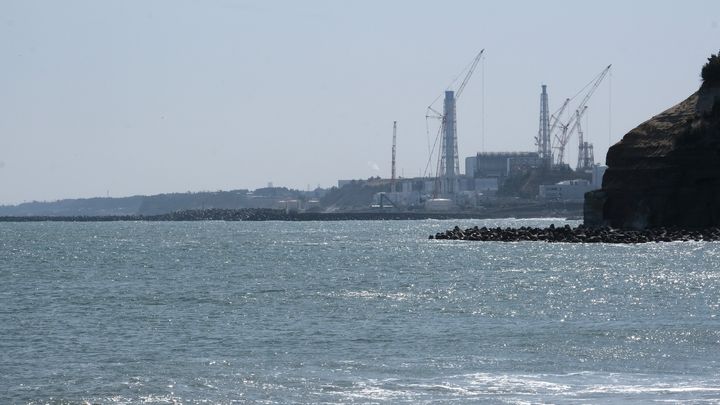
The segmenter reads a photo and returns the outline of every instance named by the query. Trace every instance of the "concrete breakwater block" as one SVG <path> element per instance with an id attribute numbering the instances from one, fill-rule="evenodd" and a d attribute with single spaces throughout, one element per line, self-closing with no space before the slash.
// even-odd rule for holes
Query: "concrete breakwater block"
<path id="1" fill-rule="evenodd" d="M 428 239 L 482 241 L 497 241 L 506 242 L 529 241 L 561 242 L 570 243 L 637 243 L 683 241 L 720 241 L 720 228 L 716 227 L 694 230 L 684 229 L 657 228 L 642 230 L 625 230 L 610 228 L 589 228 L 582 225 L 573 228 L 568 225 L 561 227 L 550 226 L 546 228 L 523 227 L 517 228 L 498 228 L 477 227 L 462 229 L 457 226 L 450 230 L 430 235 Z"/>

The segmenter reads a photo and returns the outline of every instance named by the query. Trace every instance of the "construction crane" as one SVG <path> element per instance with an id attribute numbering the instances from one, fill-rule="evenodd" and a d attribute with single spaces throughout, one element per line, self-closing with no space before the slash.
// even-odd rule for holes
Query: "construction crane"
<path id="1" fill-rule="evenodd" d="M 557 147 L 558 151 L 558 166 L 562 166 L 564 162 L 564 157 L 565 147 L 570 137 L 574 132 L 580 128 L 580 121 L 582 117 L 586 111 L 588 107 L 584 106 L 581 110 L 576 110 L 572 117 L 570 119 L 567 124 L 562 125 L 561 135 L 557 137 L 559 140 L 560 146 Z M 570 127 L 568 130 L 568 125 Z"/>
<path id="2" fill-rule="evenodd" d="M 470 67 L 469 67 L 468 71 L 461 84 L 458 88 L 455 93 L 455 98 L 458 99 L 469 81 L 477 66 L 480 61 L 482 56 L 484 52 L 483 48 L 477 55 L 472 62 Z"/>
<path id="3" fill-rule="evenodd" d="M 395 194 L 396 188 L 396 145 L 397 125 L 397 121 L 393 121 L 393 133 L 392 150 L 391 173 L 391 192 Z"/>
<path id="4" fill-rule="evenodd" d="M 578 124 L 579 149 L 578 152 L 578 163 L 576 169 L 578 171 L 591 169 L 594 165 L 594 157 L 593 146 L 590 142 L 584 141 L 584 134 L 582 130 Z"/>
<path id="5" fill-rule="evenodd" d="M 456 122 L 455 103 L 462 94 L 472 76 L 484 53 L 483 48 L 474 58 L 470 64 L 455 78 L 448 88 L 458 81 L 463 72 L 466 72 L 460 84 L 455 92 L 449 91 L 445 92 L 444 108 L 442 113 L 438 111 L 433 107 L 440 97 L 439 95 L 428 107 L 426 113 L 426 121 L 431 118 L 440 120 L 441 124 L 439 128 L 432 149 L 431 147 L 428 163 L 425 170 L 426 174 L 439 139 L 441 138 L 441 145 L 436 174 L 439 182 L 439 177 L 442 176 L 446 178 L 446 191 L 451 194 L 455 191 L 452 184 L 459 173 L 459 160 L 458 156 Z M 428 129 L 428 139 L 429 137 L 429 126 L 425 125 Z M 436 185 L 435 196 L 438 191 Z"/>
<path id="6" fill-rule="evenodd" d="M 455 92 L 455 101 L 459 98 L 463 92 L 481 59 L 484 52 L 483 48 L 474 58 L 470 64 L 462 72 L 468 71 L 467 72 L 460 85 Z M 443 114 L 436 110 L 433 106 L 440 98 L 442 96 L 440 95 L 433 100 L 433 101 L 427 108 L 426 118 L 444 119 Z M 447 88 L 451 88 L 454 83 L 459 79 L 460 75 L 458 75 L 450 84 Z"/>
<path id="7" fill-rule="evenodd" d="M 549 132 L 550 136 L 552 136 L 560 123 L 560 120 L 565 110 L 569 104 L 571 100 L 569 97 L 564 102 L 560 109 L 553 114 L 550 119 L 550 127 Z"/>
<path id="8" fill-rule="evenodd" d="M 546 89 L 546 85 L 542 85 L 540 124 L 538 135 L 535 139 L 539 157 L 544 160 L 546 167 L 550 167 L 553 161 L 551 143 L 552 137 L 559 125 L 561 118 L 571 99 L 567 98 L 559 109 L 548 118 L 548 101 Z"/>
<path id="9" fill-rule="evenodd" d="M 593 94 L 610 70 L 612 65 L 608 65 L 605 69 L 596 76 L 585 88 L 590 87 L 586 94 L 576 108 L 575 112 L 566 123 L 559 123 L 560 129 L 559 134 L 555 134 L 554 138 L 557 142 L 557 146 L 554 146 L 558 151 L 557 165 L 560 166 L 564 164 L 564 153 L 568 142 L 574 131 L 578 129 L 579 125 L 579 121 L 582 117 L 587 107 L 587 103 Z"/>

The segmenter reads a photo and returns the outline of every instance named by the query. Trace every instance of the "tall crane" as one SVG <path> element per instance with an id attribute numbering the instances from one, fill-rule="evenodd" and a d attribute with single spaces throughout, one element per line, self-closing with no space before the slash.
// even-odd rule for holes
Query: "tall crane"
<path id="1" fill-rule="evenodd" d="M 442 134 L 438 163 L 438 169 L 436 173 L 439 181 L 443 184 L 436 184 L 434 195 L 437 195 L 439 186 L 442 188 L 444 193 L 453 194 L 455 191 L 457 179 L 456 178 L 459 173 L 459 163 L 457 141 L 456 118 L 456 111 L 455 107 L 457 99 L 461 96 L 472 76 L 484 53 L 484 49 L 482 49 L 465 69 L 466 73 L 456 91 L 447 90 L 444 94 L 443 113 L 438 112 L 433 106 L 441 96 L 439 96 L 428 106 L 426 114 L 426 120 L 429 118 L 439 119 L 441 123 L 434 145 L 431 151 L 431 160 L 438 139 Z M 462 73 L 447 87 L 451 87 L 459 79 Z"/>
<path id="2" fill-rule="evenodd" d="M 596 76 L 586 87 L 586 89 L 589 85 L 589 89 L 579 104 L 576 108 L 575 112 L 566 123 L 560 123 L 560 133 L 555 135 L 555 140 L 557 143 L 556 149 L 558 149 L 558 155 L 557 164 L 560 165 L 564 164 L 564 154 L 566 146 L 573 132 L 577 130 L 579 126 L 579 121 L 587 107 L 587 103 L 593 94 L 610 70 L 612 65 L 608 65 L 605 69 Z"/>
<path id="3" fill-rule="evenodd" d="M 561 118 L 571 99 L 567 98 L 562 105 L 556 112 L 549 116 L 547 90 L 546 92 L 547 85 L 542 85 L 540 113 L 540 125 L 538 135 L 535 139 L 539 157 L 543 160 L 544 164 L 549 168 L 553 162 L 552 151 L 552 137 L 559 125 Z"/>
<path id="4" fill-rule="evenodd" d="M 580 128 L 580 121 L 582 117 L 586 111 L 588 107 L 584 106 L 581 110 L 576 110 L 575 113 L 565 125 L 561 125 L 561 133 L 558 137 L 560 145 L 557 147 L 558 151 L 558 166 L 563 165 L 564 161 L 564 157 L 565 147 L 570 137 L 574 132 Z"/>
<path id="5" fill-rule="evenodd" d="M 484 52 L 483 48 L 476 56 L 471 63 L 471 64 L 466 75 L 458 88 L 455 93 L 455 99 L 459 98 L 466 86 L 474 72 L 478 64 L 479 63 Z"/>
<path id="6" fill-rule="evenodd" d="M 467 71 L 467 72 L 458 89 L 454 93 L 454 97 L 456 101 L 463 92 L 481 59 L 484 52 L 483 48 L 474 58 L 470 64 L 462 71 Z M 442 120 L 446 119 L 444 115 L 433 107 L 436 102 L 440 99 L 441 95 L 440 95 L 433 100 L 433 101 L 427 108 L 426 118 L 432 118 Z M 459 79 L 460 75 L 458 75 L 448 87 L 449 89 Z"/>
<path id="7" fill-rule="evenodd" d="M 560 123 L 560 120 L 564 112 L 572 99 L 568 98 L 567 97 L 563 104 L 550 118 L 550 125 L 549 134 L 552 136 Z"/>
<path id="8" fill-rule="evenodd" d="M 391 192 L 395 193 L 396 189 L 396 145 L 397 125 L 397 121 L 393 121 L 393 133 L 392 150 L 391 173 Z"/>

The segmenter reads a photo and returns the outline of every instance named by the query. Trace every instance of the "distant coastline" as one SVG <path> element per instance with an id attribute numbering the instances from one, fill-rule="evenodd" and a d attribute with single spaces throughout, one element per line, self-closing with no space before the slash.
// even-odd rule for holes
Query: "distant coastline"
<path id="1" fill-rule="evenodd" d="M 270 209 L 220 209 L 186 210 L 164 214 L 152 215 L 56 216 L 0 216 L 0 222 L 106 222 L 129 221 L 147 221 L 151 222 L 166 221 L 336 221 L 359 220 L 413 220 L 436 219 L 478 219 L 501 218 L 534 218 L 545 217 L 580 218 L 582 214 L 582 204 L 563 204 L 559 203 L 530 207 L 511 207 L 480 211 L 443 212 L 415 211 L 395 211 L 331 212 L 288 212 L 284 210 Z"/>

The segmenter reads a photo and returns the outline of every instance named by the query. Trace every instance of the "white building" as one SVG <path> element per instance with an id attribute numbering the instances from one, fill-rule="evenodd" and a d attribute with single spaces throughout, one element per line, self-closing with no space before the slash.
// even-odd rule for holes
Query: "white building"
<path id="1" fill-rule="evenodd" d="M 608 167 L 604 165 L 595 164 L 592 168 L 592 184 L 594 189 L 598 189 L 602 188 L 602 181 L 604 174 Z"/>
<path id="2" fill-rule="evenodd" d="M 539 197 L 542 199 L 564 201 L 583 201 L 585 193 L 595 189 L 591 182 L 583 179 L 579 179 L 564 181 L 551 185 L 539 185 Z"/>
<path id="3" fill-rule="evenodd" d="M 582 179 L 563 181 L 553 185 L 539 185 L 539 195 L 540 199 L 566 201 L 584 201 L 584 194 L 589 191 L 596 190 L 602 188 L 602 179 L 608 166 L 600 165 L 594 165 L 591 170 L 592 180 L 589 181 Z"/>

